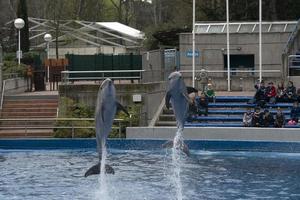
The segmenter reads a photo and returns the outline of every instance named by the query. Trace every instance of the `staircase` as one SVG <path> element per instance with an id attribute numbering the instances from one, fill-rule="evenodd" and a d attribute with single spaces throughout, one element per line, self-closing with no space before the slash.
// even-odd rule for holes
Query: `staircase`
<path id="1" fill-rule="evenodd" d="M 1 113 L 0 130 L 0 138 L 6 137 L 52 137 L 53 133 L 54 118 L 56 118 L 57 109 L 58 105 L 58 95 L 46 95 L 24 96 L 14 95 L 12 96 L 5 96 Z"/>
<path id="2" fill-rule="evenodd" d="M 216 103 L 209 103 L 208 116 L 198 116 L 193 118 L 192 122 L 186 122 L 185 125 L 187 127 L 243 127 L 242 118 L 243 120 L 243 115 L 248 107 L 252 108 L 252 112 L 256 105 L 246 103 L 253 97 L 241 96 L 220 96 L 216 98 Z M 174 114 L 172 109 L 168 110 L 164 108 L 158 120 L 155 125 L 158 126 L 176 126 L 176 122 Z M 278 107 L 280 107 L 285 115 L 286 120 L 290 120 L 290 110 L 292 106 L 292 103 L 278 103 L 274 104 L 267 104 L 266 108 L 274 115 Z M 293 126 L 294 128 L 299 126 Z"/>

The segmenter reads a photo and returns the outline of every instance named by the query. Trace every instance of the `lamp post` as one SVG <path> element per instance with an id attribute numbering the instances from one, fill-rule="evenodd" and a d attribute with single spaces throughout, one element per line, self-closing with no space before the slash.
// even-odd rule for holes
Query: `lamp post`
<path id="1" fill-rule="evenodd" d="M 14 25 L 16 29 L 17 27 L 18 31 L 18 49 L 17 53 L 18 63 L 20 66 L 20 60 L 22 56 L 21 48 L 21 44 L 20 29 L 22 29 L 24 27 L 25 23 L 23 19 L 21 18 L 17 18 L 16 20 L 15 18 Z"/>
<path id="2" fill-rule="evenodd" d="M 52 38 L 51 34 L 48 34 L 48 33 L 44 35 L 44 39 L 47 43 L 47 58 L 48 60 L 50 56 L 48 55 L 50 54 L 49 47 L 49 43 L 51 42 Z M 50 76 L 49 72 L 50 73 L 49 69 L 49 65 L 48 63 L 47 70 L 47 82 L 49 82 L 49 74 Z"/>
<path id="3" fill-rule="evenodd" d="M 193 18 L 192 27 L 193 25 L 192 30 L 192 86 L 195 87 L 195 0 L 193 0 Z"/>

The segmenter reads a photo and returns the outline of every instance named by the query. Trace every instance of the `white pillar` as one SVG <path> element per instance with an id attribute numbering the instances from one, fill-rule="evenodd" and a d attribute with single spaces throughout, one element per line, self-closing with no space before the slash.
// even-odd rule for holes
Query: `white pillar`
<path id="1" fill-rule="evenodd" d="M 49 54 L 50 55 L 49 49 L 50 51 L 49 47 L 49 43 L 50 43 L 48 40 L 47 45 L 47 54 L 48 64 L 49 62 L 49 56 L 50 58 Z M 49 84 L 49 79 L 50 73 L 49 64 L 47 67 L 47 81 Z"/>
<path id="2" fill-rule="evenodd" d="M 231 89 L 230 84 L 231 80 L 230 73 L 230 40 L 229 35 L 230 37 L 229 33 L 230 35 L 229 30 L 230 32 L 229 27 L 229 0 L 226 0 L 226 12 L 227 26 L 226 24 L 227 28 L 227 74 L 228 84 L 227 82 L 228 86 L 228 91 L 232 90 Z"/>
<path id="3" fill-rule="evenodd" d="M 259 80 L 261 83 L 262 79 L 262 2 L 263 1 L 259 0 Z"/>
<path id="4" fill-rule="evenodd" d="M 193 25 L 192 32 L 192 86 L 195 87 L 195 0 L 193 0 L 193 23 L 192 27 Z"/>
<path id="5" fill-rule="evenodd" d="M 20 29 L 18 29 L 18 51 L 17 55 L 18 57 L 18 63 L 20 66 L 21 52 L 21 40 L 20 33 Z"/>

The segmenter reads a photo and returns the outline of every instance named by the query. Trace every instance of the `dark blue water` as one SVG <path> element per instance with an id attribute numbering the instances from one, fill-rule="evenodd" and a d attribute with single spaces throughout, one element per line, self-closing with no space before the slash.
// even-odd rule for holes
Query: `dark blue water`
<path id="1" fill-rule="evenodd" d="M 214 152 L 192 151 L 192 156 L 188 158 L 184 157 L 181 175 L 183 198 L 188 200 L 243 199 L 300 199 L 300 154 L 265 153 L 243 152 Z M 88 168 L 97 162 L 97 154 L 93 151 L 66 150 L 52 151 L 41 150 L 27 151 L 11 151 L 1 150 L 0 155 L 0 200 L 25 199 L 31 200 L 45 199 L 49 200 L 60 199 L 81 199 L 103 199 L 99 193 L 99 184 L 97 175 L 86 178 L 82 176 Z M 170 200 L 176 199 L 176 192 L 171 181 L 172 177 L 171 151 L 129 151 L 111 150 L 107 160 L 114 168 L 117 174 L 108 177 L 108 183 L 110 199 L 123 200 Z"/>

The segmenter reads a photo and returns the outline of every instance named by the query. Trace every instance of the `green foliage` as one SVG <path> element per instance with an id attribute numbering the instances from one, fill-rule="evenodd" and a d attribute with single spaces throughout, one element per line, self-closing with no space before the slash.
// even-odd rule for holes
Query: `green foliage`
<path id="1" fill-rule="evenodd" d="M 77 102 L 69 98 L 62 97 L 60 98 L 59 107 L 59 115 L 58 113 L 59 118 L 92 118 L 93 116 L 93 111 L 87 107 L 87 106 L 82 103 Z M 69 121 L 65 120 L 67 121 L 58 121 L 56 122 L 56 126 L 61 127 L 94 127 L 94 122 L 85 120 L 83 121 Z M 94 137 L 95 133 L 94 129 L 90 128 L 75 128 L 73 131 L 75 137 L 83 137 L 81 138 Z M 64 138 L 68 138 L 72 137 L 72 129 L 66 128 L 58 128 L 54 130 L 54 137 Z"/>
<path id="2" fill-rule="evenodd" d="M 120 112 L 116 115 L 116 119 L 119 119 L 124 120 L 125 123 L 121 123 L 124 125 L 121 128 L 121 136 L 120 134 L 118 128 L 117 130 L 118 126 L 117 125 L 113 125 L 113 127 L 112 131 L 109 136 L 111 138 L 120 138 L 118 137 L 124 138 L 126 137 L 125 132 L 126 126 L 139 126 L 140 120 L 141 105 L 137 104 L 134 104 L 129 106 L 128 105 L 127 109 L 130 116 L 129 116 L 123 112 L 122 111 Z"/>
<path id="3" fill-rule="evenodd" d="M 16 61 L 6 60 L 4 60 L 3 63 L 2 71 L 4 79 L 5 79 L 9 78 L 10 74 L 16 74 L 20 77 L 24 77 L 26 70 L 26 65 L 23 64 L 19 65 L 18 64 Z"/>

